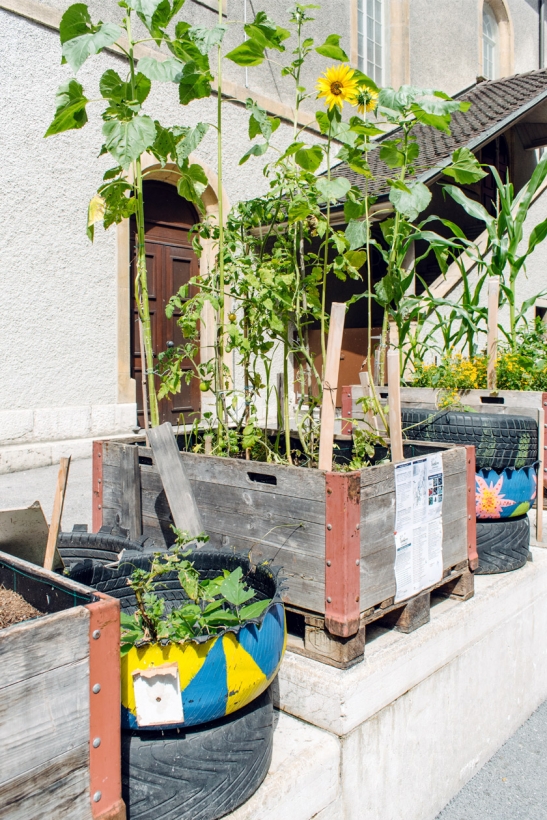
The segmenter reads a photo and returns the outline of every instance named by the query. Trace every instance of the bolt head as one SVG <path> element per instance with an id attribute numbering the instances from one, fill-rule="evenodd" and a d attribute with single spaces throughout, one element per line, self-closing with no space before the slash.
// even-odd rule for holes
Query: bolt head
<path id="1" fill-rule="evenodd" d="M 360 561 L 358 558 L 355 563 L 356 563 L 356 566 L 360 566 Z"/>
<path id="2" fill-rule="evenodd" d="M 100 801 L 102 797 L 102 793 L 100 791 L 96 791 L 93 796 L 93 800 L 94 802 L 98 802 Z"/>
<path id="3" fill-rule="evenodd" d="M 331 531 L 332 530 L 332 526 L 331 524 L 327 524 L 327 530 Z"/>
<path id="4" fill-rule="evenodd" d="M 101 744 L 101 739 L 100 737 L 96 737 L 95 739 L 94 737 L 92 744 L 94 748 L 98 748 Z"/>
<path id="5" fill-rule="evenodd" d="M 332 601 L 331 597 L 327 597 L 326 601 L 330 604 Z"/>
<path id="6" fill-rule="evenodd" d="M 93 631 L 92 636 L 94 640 L 100 639 L 99 638 L 101 634 L 101 633 L 99 629 L 97 629 Z"/>
<path id="7" fill-rule="evenodd" d="M 327 560 L 326 564 L 329 568 L 331 565 L 331 561 L 329 560 Z"/>
<path id="8" fill-rule="evenodd" d="M 101 685 L 98 683 L 97 683 L 93 685 L 92 690 L 94 694 L 98 694 L 101 690 Z"/>

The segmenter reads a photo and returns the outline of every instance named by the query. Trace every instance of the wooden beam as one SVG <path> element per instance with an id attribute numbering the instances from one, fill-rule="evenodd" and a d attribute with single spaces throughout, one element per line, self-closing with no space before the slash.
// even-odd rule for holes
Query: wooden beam
<path id="1" fill-rule="evenodd" d="M 346 307 L 345 303 L 333 302 L 331 310 L 325 369 L 324 373 L 319 457 L 319 470 L 332 470 L 334 432 L 335 408 L 340 362 Z"/>
<path id="2" fill-rule="evenodd" d="M 388 388 L 389 386 L 389 421 L 392 463 L 396 463 L 404 460 L 402 437 L 401 404 L 400 389 L 400 359 L 398 350 L 389 350 L 387 354 Z"/>
<path id="3" fill-rule="evenodd" d="M 139 538 L 142 533 L 141 488 L 139 461 L 139 446 L 131 444 L 123 445 L 120 458 L 120 465 L 122 489 L 121 508 L 121 526 L 128 531 L 129 537 L 134 540 Z"/>
<path id="4" fill-rule="evenodd" d="M 188 533 L 190 537 L 195 537 L 204 531 L 200 513 L 196 503 L 190 482 L 184 470 L 182 462 L 171 424 L 167 423 L 148 430 L 148 438 L 155 463 L 161 478 L 174 523 L 177 528 Z"/>
<path id="5" fill-rule="evenodd" d="M 487 372 L 487 388 L 492 391 L 496 389 L 496 366 L 498 339 L 498 327 L 499 287 L 499 277 L 491 277 L 488 283 L 488 320 L 487 353 L 488 357 Z"/>
<path id="6" fill-rule="evenodd" d="M 66 489 L 70 465 L 71 457 L 61 457 L 52 515 L 49 531 L 44 562 L 44 569 L 52 570 L 54 561 L 58 535 L 60 529 Z"/>

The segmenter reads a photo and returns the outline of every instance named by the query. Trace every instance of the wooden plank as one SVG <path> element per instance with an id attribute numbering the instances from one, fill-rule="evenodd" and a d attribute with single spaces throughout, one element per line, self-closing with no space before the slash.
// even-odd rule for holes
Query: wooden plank
<path id="1" fill-rule="evenodd" d="M 142 535 L 141 487 L 138 448 L 133 445 L 122 445 L 120 464 L 121 482 L 121 526 L 127 530 L 130 538 L 137 539 Z"/>
<path id="2" fill-rule="evenodd" d="M 341 351 L 346 309 L 345 303 L 332 302 L 331 310 L 325 368 L 324 372 L 319 455 L 318 465 L 320 470 L 332 471 L 334 425 Z"/>
<path id="3" fill-rule="evenodd" d="M 543 407 L 538 412 L 538 461 L 539 459 L 536 504 L 536 539 L 539 544 L 543 543 L 543 482 L 545 463 L 545 411 Z"/>
<path id="4" fill-rule="evenodd" d="M 153 454 L 154 460 L 162 481 L 174 521 L 177 528 L 188 533 L 191 537 L 199 535 L 204 530 L 200 514 L 195 500 L 190 482 L 186 474 L 181 461 L 179 452 L 170 422 L 148 430 L 148 438 Z"/>
<path id="5" fill-rule="evenodd" d="M 69 750 L 89 741 L 89 697 L 88 686 L 89 674 L 88 659 L 51 669 L 3 688 L 0 700 L 0 769 L 2 780 L 8 781 L 31 769 L 44 764 Z"/>
<path id="6" fill-rule="evenodd" d="M 0 693 L 5 688 L 49 670 L 86 659 L 89 654 L 89 612 L 84 606 L 78 606 L 69 610 L 65 610 L 30 621 L 26 621 L 0 630 Z"/>
<path id="7" fill-rule="evenodd" d="M 60 528 L 71 458 L 72 457 L 61 457 L 53 508 L 47 543 L 43 567 L 47 570 L 52 570 L 54 562 L 56 559 L 56 549 L 58 536 Z"/>
<path id="8" fill-rule="evenodd" d="M 487 368 L 487 388 L 492 391 L 496 390 L 496 365 L 498 342 L 498 316 L 500 285 L 498 276 L 489 278 L 488 285 L 488 306 L 487 329 L 487 353 L 488 357 Z"/>
<path id="9" fill-rule="evenodd" d="M 401 412 L 400 383 L 400 359 L 398 350 L 388 350 L 387 358 L 388 383 L 390 387 L 389 414 L 390 437 L 391 449 L 391 459 L 393 463 L 398 463 L 404 461 L 402 435 Z"/>
<path id="10" fill-rule="evenodd" d="M 86 742 L 52 759 L 45 764 L 36 766 L 1 784 L 0 820 L 71 820 L 91 820 L 92 814 L 89 790 L 89 743 Z"/>

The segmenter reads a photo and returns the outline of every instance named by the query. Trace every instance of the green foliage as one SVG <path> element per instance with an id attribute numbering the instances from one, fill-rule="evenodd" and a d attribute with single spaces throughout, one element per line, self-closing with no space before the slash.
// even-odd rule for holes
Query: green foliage
<path id="1" fill-rule="evenodd" d="M 83 87 L 74 78 L 67 83 L 60 86 L 57 92 L 56 101 L 57 106 L 54 118 L 51 124 L 45 134 L 46 137 L 73 129 L 80 129 L 87 123 L 88 119 L 86 110 L 87 100 L 83 93 Z"/>
<path id="2" fill-rule="evenodd" d="M 238 626 L 252 619 L 259 618 L 271 603 L 271 599 L 252 600 L 257 596 L 255 590 L 248 587 L 241 566 L 230 572 L 226 570 L 214 579 L 202 579 L 192 561 L 188 560 L 189 551 L 184 549 L 192 542 L 204 543 L 209 539 L 203 534 L 196 539 L 190 539 L 187 533 L 174 529 L 177 544 L 167 553 L 157 552 L 153 554 L 150 570 L 135 569 L 128 581 L 134 592 L 138 607 L 132 616 L 122 613 L 121 620 L 121 654 L 125 654 L 135 645 L 139 647 L 149 643 L 166 642 L 180 643 L 197 638 L 216 635 L 228 628 Z M 187 599 L 182 605 L 166 612 L 164 600 L 157 594 L 162 585 L 161 579 L 166 576 L 172 577 L 175 573 Z"/>
<path id="3" fill-rule="evenodd" d="M 348 61 L 349 58 L 344 50 L 340 47 L 339 43 L 341 38 L 340 35 L 331 34 L 326 38 L 325 43 L 315 48 L 316 52 L 322 56 L 338 61 Z"/>

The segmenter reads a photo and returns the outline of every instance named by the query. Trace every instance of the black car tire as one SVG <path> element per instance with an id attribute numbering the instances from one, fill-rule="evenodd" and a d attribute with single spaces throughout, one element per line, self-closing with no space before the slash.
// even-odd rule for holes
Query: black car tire
<path id="1" fill-rule="evenodd" d="M 154 542 L 147 538 L 132 540 L 119 528 L 102 527 L 98 533 L 88 533 L 86 525 L 76 525 L 71 533 L 62 532 L 58 534 L 57 547 L 65 566 L 71 567 L 78 563 L 87 559 L 103 564 L 115 562 L 123 551 L 140 552 L 149 551 L 154 548 Z"/>
<path id="2" fill-rule="evenodd" d="M 486 521 L 477 521 L 477 550 L 479 558 L 479 564 L 476 574 L 495 574 L 515 570 L 525 565 L 529 555 L 530 535 L 530 523 L 527 515 L 512 519 L 498 519 Z"/>
<path id="3" fill-rule="evenodd" d="M 216 820 L 235 810 L 253 794 L 265 778 L 271 761 L 274 724 L 274 713 L 271 694 L 269 689 L 246 707 L 220 720 L 183 731 L 174 730 L 153 732 L 122 731 L 122 793 L 127 809 L 127 820 Z"/>
<path id="4" fill-rule="evenodd" d="M 515 469 L 531 466 L 538 460 L 538 426 L 535 420 L 526 416 L 480 413 L 444 410 L 438 411 L 413 408 L 403 408 L 401 413 L 404 438 L 412 440 L 422 440 L 436 442 L 449 442 L 461 445 L 474 445 L 476 453 L 476 470 L 489 469 L 500 471 L 508 468 Z"/>

